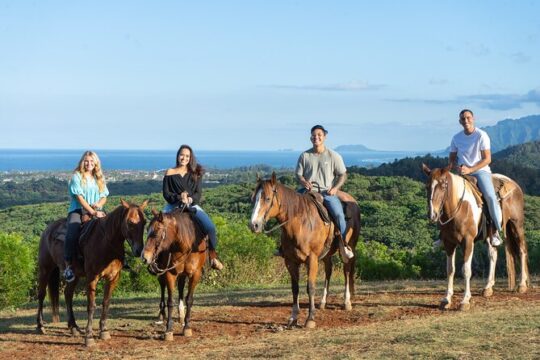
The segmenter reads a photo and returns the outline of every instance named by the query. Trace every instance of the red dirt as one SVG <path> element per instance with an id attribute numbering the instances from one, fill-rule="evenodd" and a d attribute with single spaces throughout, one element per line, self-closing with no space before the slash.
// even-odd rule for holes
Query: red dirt
<path id="1" fill-rule="evenodd" d="M 1 327 L 9 329 L 0 333 L 0 354 L 3 359 L 16 358 L 49 358 L 94 357 L 120 358 L 132 355 L 141 357 L 151 356 L 156 349 L 173 349 L 184 344 L 192 343 L 217 337 L 242 342 L 274 332 L 288 331 L 285 326 L 291 310 L 291 304 L 280 300 L 270 301 L 234 301 L 230 304 L 211 306 L 206 298 L 203 304 L 198 304 L 196 295 L 192 319 L 193 337 L 187 338 L 180 335 L 182 327 L 176 322 L 174 329 L 174 341 L 166 342 L 159 339 L 165 326 L 153 324 L 157 310 L 157 301 L 154 309 L 131 311 L 127 312 L 125 308 L 115 311 L 114 300 L 111 307 L 114 323 L 109 322 L 112 339 L 108 341 L 96 340 L 96 346 L 90 350 L 83 346 L 83 337 L 70 337 L 64 323 L 46 325 L 47 335 L 37 334 L 28 311 L 22 316 L 9 318 L 10 325 Z M 326 310 L 316 310 L 317 329 L 341 328 L 385 321 L 420 318 L 430 316 L 439 316 L 446 313 L 438 309 L 438 303 L 443 294 L 438 291 L 408 291 L 399 290 L 358 295 L 353 298 L 353 311 L 344 311 L 341 307 L 341 296 L 330 296 Z M 526 295 L 509 292 L 496 292 L 493 297 L 485 298 L 477 295 L 472 298 L 472 308 L 487 308 L 491 306 L 503 306 L 508 302 L 533 302 L 540 301 L 540 292 L 533 288 Z M 302 298 L 299 324 L 303 324 L 307 315 L 306 294 Z M 458 292 L 454 297 L 454 305 L 451 311 L 457 311 L 462 294 Z M 98 318 L 94 320 L 94 336 L 97 337 Z M 80 318 L 78 323 L 81 328 L 87 323 Z M 135 304 L 138 300 L 130 300 L 130 304 Z M 46 320 L 51 316 L 46 311 Z M 123 319 L 122 314 L 129 314 Z"/>

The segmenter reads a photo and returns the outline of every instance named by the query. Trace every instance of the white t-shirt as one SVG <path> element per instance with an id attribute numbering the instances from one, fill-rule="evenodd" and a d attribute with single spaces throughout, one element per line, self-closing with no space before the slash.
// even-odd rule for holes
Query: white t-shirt
<path id="1" fill-rule="evenodd" d="M 450 152 L 457 152 L 457 165 L 465 165 L 468 167 L 474 166 L 482 160 L 481 151 L 486 150 L 490 150 L 490 139 L 487 133 L 476 127 L 472 134 L 468 135 L 463 131 L 460 132 L 452 138 Z M 476 171 L 484 171 L 491 172 L 489 165 L 488 165 Z"/>

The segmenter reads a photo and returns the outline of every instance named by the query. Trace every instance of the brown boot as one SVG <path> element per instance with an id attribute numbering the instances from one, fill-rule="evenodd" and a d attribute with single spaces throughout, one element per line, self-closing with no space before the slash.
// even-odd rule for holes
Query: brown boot
<path id="1" fill-rule="evenodd" d="M 212 268 L 219 271 L 223 269 L 223 264 L 218 260 L 217 256 L 217 252 L 214 250 L 210 250 L 209 253 L 210 260 L 210 264 Z"/>

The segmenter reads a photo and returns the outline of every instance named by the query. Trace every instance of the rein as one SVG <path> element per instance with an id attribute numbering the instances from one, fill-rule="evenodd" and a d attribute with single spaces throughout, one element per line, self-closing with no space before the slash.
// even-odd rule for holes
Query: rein
<path id="1" fill-rule="evenodd" d="M 449 188 L 447 187 L 445 194 L 444 201 L 441 202 L 441 206 L 440 215 L 438 220 L 439 224 L 443 226 L 447 224 L 454 219 L 460 209 L 462 203 L 466 192 L 466 181 L 464 177 L 462 177 L 463 181 L 463 192 L 456 208 L 455 209 L 446 221 L 441 221 L 441 218 L 444 210 L 443 207 L 445 202 L 446 202 L 448 195 Z"/>

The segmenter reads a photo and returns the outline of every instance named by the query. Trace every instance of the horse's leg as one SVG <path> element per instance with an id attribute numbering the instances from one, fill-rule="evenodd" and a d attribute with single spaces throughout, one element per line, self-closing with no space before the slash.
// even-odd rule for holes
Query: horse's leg
<path id="1" fill-rule="evenodd" d="M 315 318 L 315 293 L 316 283 L 318 268 L 318 257 L 312 253 L 309 257 L 307 262 L 308 268 L 308 276 L 307 289 L 309 300 L 309 310 L 308 317 L 304 326 L 309 329 L 316 327 Z"/>
<path id="2" fill-rule="evenodd" d="M 354 257 L 350 259 L 350 261 L 344 264 L 344 277 L 345 281 L 344 300 L 344 309 L 348 311 L 352 310 L 351 297 L 352 292 L 353 294 L 354 288 L 354 273 L 356 258 Z"/>
<path id="3" fill-rule="evenodd" d="M 42 334 L 45 334 L 44 324 L 43 317 L 43 305 L 46 294 L 48 281 L 50 273 L 49 269 L 47 269 L 43 266 L 39 266 L 38 285 L 38 301 L 37 324 L 37 331 Z"/>
<path id="4" fill-rule="evenodd" d="M 322 310 L 326 308 L 327 298 L 329 290 L 329 286 L 332 273 L 332 261 L 331 256 L 327 256 L 322 260 L 324 261 L 325 271 L 325 279 L 323 291 L 319 308 Z"/>
<path id="5" fill-rule="evenodd" d="M 520 263 L 520 280 L 517 289 L 518 293 L 523 293 L 527 292 L 529 281 L 528 258 L 528 254 L 526 241 L 524 233 L 523 224 L 513 223 L 515 222 L 510 222 L 510 226 L 513 228 L 511 232 L 506 232 L 512 237 L 512 241 L 517 244 L 516 248 L 519 249 Z"/>
<path id="6" fill-rule="evenodd" d="M 472 296 L 470 286 L 470 281 L 472 274 L 471 266 L 473 257 L 474 247 L 474 239 L 465 239 L 464 256 L 464 263 L 462 269 L 462 273 L 464 278 L 465 284 L 465 289 L 464 296 L 460 305 L 460 310 L 465 311 L 470 310 L 470 300 Z"/>
<path id="7" fill-rule="evenodd" d="M 165 291 L 166 283 L 164 275 L 160 275 L 159 277 L 158 275 L 158 280 L 160 287 L 160 293 L 161 297 L 160 298 L 159 311 L 158 318 L 156 322 L 156 324 L 162 324 L 165 320 Z"/>
<path id="8" fill-rule="evenodd" d="M 72 336 L 76 336 L 81 334 L 81 331 L 79 327 L 76 322 L 73 309 L 73 299 L 76 286 L 79 280 L 79 277 L 75 277 L 75 278 L 71 283 L 67 283 L 64 290 L 64 293 L 68 318 L 67 325 L 68 323 L 68 328 L 71 332 Z"/>
<path id="9" fill-rule="evenodd" d="M 488 280 L 482 294 L 484 297 L 488 297 L 492 296 L 493 292 L 492 288 L 495 283 L 495 274 L 497 258 L 498 253 L 496 248 L 491 245 L 490 241 L 486 241 L 489 259 L 490 260 L 489 269 Z"/>
<path id="10" fill-rule="evenodd" d="M 297 325 L 298 315 L 300 310 L 298 297 L 299 291 L 299 272 L 300 268 L 299 264 L 286 259 L 285 261 L 286 265 L 291 277 L 291 285 L 293 296 L 293 302 L 291 316 L 288 321 L 288 327 L 291 328 Z"/>
<path id="11" fill-rule="evenodd" d="M 455 255 L 456 249 L 454 245 L 452 248 L 447 248 L 447 289 L 446 296 L 441 300 L 440 307 L 441 310 L 449 309 L 451 307 L 453 292 L 453 283 L 455 272 Z"/>
<path id="12" fill-rule="evenodd" d="M 96 343 L 93 338 L 93 333 L 92 326 L 94 313 L 96 306 L 95 300 L 97 283 L 99 279 L 97 275 L 93 279 L 87 278 L 87 317 L 88 315 L 85 337 L 85 346 L 92 346 Z"/>
<path id="13" fill-rule="evenodd" d="M 197 270 L 189 279 L 188 290 L 186 298 L 186 311 L 184 323 L 183 334 L 184 336 L 188 337 L 192 336 L 192 331 L 190 327 L 190 323 L 192 306 L 194 301 L 194 292 L 202 274 L 201 269 Z M 185 278 L 184 281 L 185 283 Z"/>
<path id="14" fill-rule="evenodd" d="M 103 296 L 102 309 L 99 326 L 100 326 L 100 340 L 109 340 L 111 336 L 107 328 L 107 321 L 111 297 L 113 292 L 117 285 L 120 278 L 120 272 L 119 270 L 115 277 L 109 281 L 107 281 L 103 289 Z"/>
<path id="15" fill-rule="evenodd" d="M 173 327 L 174 323 L 172 315 L 174 307 L 174 298 L 173 294 L 175 286 L 176 277 L 168 272 L 164 274 L 167 287 L 167 321 L 166 328 L 164 336 L 165 341 L 173 341 Z"/>
<path id="16" fill-rule="evenodd" d="M 186 275 L 180 275 L 178 279 L 178 292 L 179 296 L 178 305 L 178 321 L 182 327 L 184 325 L 185 313 L 185 307 L 184 292 L 186 277 Z"/>

